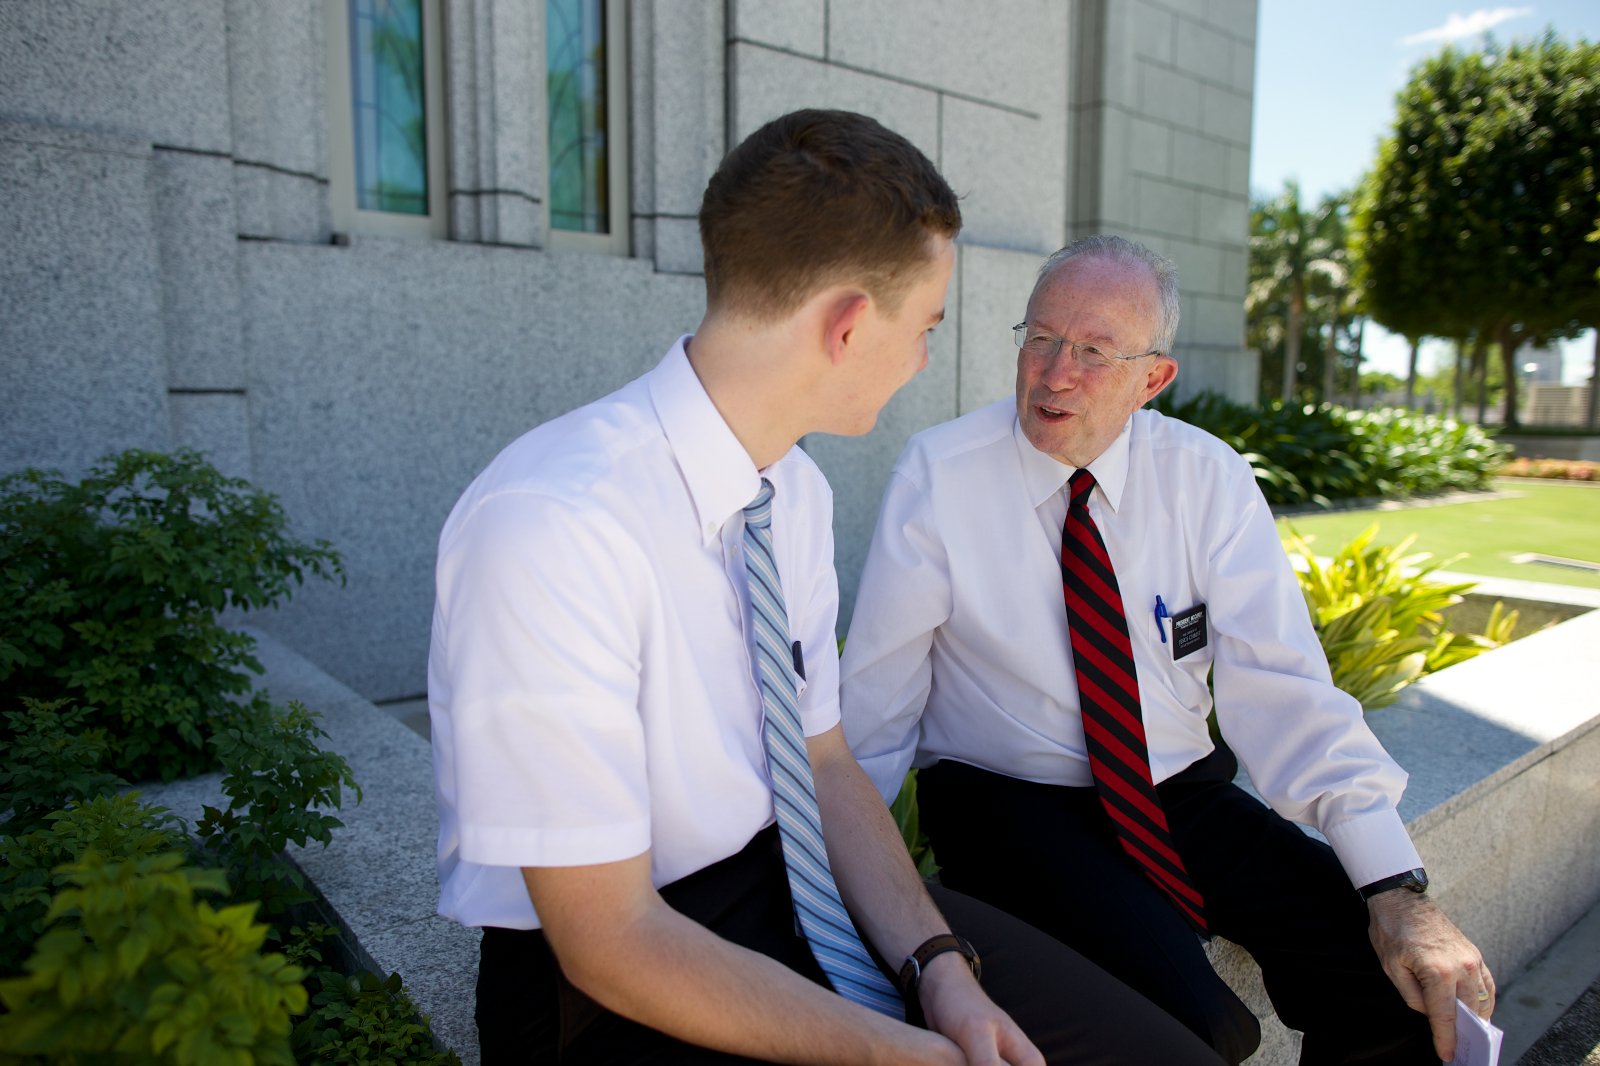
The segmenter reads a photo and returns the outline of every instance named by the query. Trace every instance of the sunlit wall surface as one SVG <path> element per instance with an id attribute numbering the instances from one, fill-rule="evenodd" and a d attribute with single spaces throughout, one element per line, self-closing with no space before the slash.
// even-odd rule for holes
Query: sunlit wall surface
<path id="1" fill-rule="evenodd" d="M 605 0 L 546 0 L 551 228 L 602 234 L 610 232 L 608 176 L 605 23 Z"/>
<path id="2" fill-rule="evenodd" d="M 352 92 L 354 128 L 357 206 L 362 210 L 428 215 L 422 24 L 422 0 L 349 0 Z"/>

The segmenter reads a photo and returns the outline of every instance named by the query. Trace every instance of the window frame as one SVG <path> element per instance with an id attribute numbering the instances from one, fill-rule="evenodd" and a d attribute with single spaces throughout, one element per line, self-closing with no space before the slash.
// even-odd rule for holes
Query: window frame
<path id="1" fill-rule="evenodd" d="M 324 16 L 329 177 L 329 202 L 331 229 L 336 233 L 426 239 L 448 239 L 448 151 L 444 80 L 442 0 L 422 0 L 424 111 L 429 212 L 425 217 L 357 208 L 353 104 L 349 30 L 349 0 L 324 0 Z"/>
<path id="2" fill-rule="evenodd" d="M 631 135 L 629 103 L 630 97 L 630 74 L 627 0 L 606 0 L 607 159 L 609 208 L 611 231 L 608 235 L 556 229 L 551 224 L 548 103 L 542 135 L 545 139 L 543 218 L 547 249 L 561 251 L 577 251 L 626 257 L 631 255 L 632 212 L 629 149 Z M 541 0 L 539 18 L 545 18 L 545 3 Z M 540 68 L 549 84 L 547 67 L 541 62 Z"/>

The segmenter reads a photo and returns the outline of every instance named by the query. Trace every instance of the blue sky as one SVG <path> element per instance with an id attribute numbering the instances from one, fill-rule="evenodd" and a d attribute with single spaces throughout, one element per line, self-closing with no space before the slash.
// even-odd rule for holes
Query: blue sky
<path id="1" fill-rule="evenodd" d="M 1305 0 L 1260 0 L 1251 171 L 1252 191 L 1276 192 L 1287 178 L 1299 178 L 1304 198 L 1314 203 L 1322 195 L 1351 187 L 1373 160 L 1378 140 L 1393 123 L 1393 96 L 1405 85 L 1411 67 L 1449 42 L 1472 48 L 1486 27 L 1499 39 L 1541 35 L 1549 25 L 1569 38 L 1600 39 L 1600 2 L 1565 0 L 1473 7 L 1429 0 L 1343 0 L 1339 3 L 1310 3 Z M 1368 327 L 1364 351 L 1373 368 L 1403 375 L 1408 349 L 1404 341 Z M 1592 335 L 1566 344 L 1565 379 L 1570 383 L 1588 379 L 1594 352 Z M 1423 369 L 1448 356 L 1446 346 L 1424 346 Z"/>

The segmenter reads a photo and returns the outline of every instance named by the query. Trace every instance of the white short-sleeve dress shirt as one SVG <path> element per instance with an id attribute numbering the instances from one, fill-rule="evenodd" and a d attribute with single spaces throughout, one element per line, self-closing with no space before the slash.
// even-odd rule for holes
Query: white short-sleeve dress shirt
<path id="1" fill-rule="evenodd" d="M 440 913 L 469 926 L 539 928 L 519 868 L 600 864 L 651 852 L 652 881 L 661 887 L 736 852 L 775 819 L 763 737 L 763 710 L 754 672 L 742 543 L 744 507 L 757 496 L 762 476 L 774 484 L 772 534 L 793 638 L 801 640 L 809 684 L 802 683 L 798 711 L 807 736 L 838 723 L 831 490 L 816 465 L 798 447 L 759 473 L 712 403 L 687 360 L 684 337 L 653 370 L 613 394 L 534 429 L 503 450 L 460 497 L 440 535 L 429 665 L 429 690 L 439 834 Z"/>
<path id="2" fill-rule="evenodd" d="M 1408 779 L 1366 726 L 1358 701 L 1336 688 L 1272 518 L 1247 462 L 1220 440 L 1185 423 L 1142 409 L 1089 468 L 1098 482 L 1088 505 L 1114 565 L 1129 626 L 1153 776 L 1158 783 L 1213 751 L 1206 723 L 1212 704 L 1206 677 L 1213 667 L 1219 725 L 1263 797 L 1285 818 L 1314 826 L 1328 838 L 1355 887 L 1422 865 L 1395 807 Z M 1032 447 L 1021 430 L 1012 398 L 913 436 L 890 477 L 860 586 L 842 661 L 843 721 L 851 748 L 886 798 L 894 796 L 907 769 L 952 758 L 1021 780 L 1073 786 L 1093 785 L 1085 750 L 1059 560 L 1071 468 Z M 1156 620 L 1157 596 L 1172 615 L 1205 603 L 1209 632 L 1206 647 L 1175 660 L 1171 623 Z"/>

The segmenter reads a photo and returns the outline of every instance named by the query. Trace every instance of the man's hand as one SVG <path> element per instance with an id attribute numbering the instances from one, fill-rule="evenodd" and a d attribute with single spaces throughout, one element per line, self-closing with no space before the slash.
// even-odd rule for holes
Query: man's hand
<path id="1" fill-rule="evenodd" d="M 1493 1014 L 1496 984 L 1479 951 L 1428 897 L 1400 888 L 1381 893 L 1368 900 L 1371 940 L 1384 969 L 1411 1008 L 1428 1015 L 1438 1056 L 1447 1063 L 1455 1053 L 1456 999 L 1472 1007 L 1486 1020 Z"/>
<path id="2" fill-rule="evenodd" d="M 901 961 L 928 938 L 951 930 L 918 876 L 890 812 L 845 743 L 841 726 L 807 739 L 830 864 L 841 895 L 853 918 L 888 960 Z M 1044 1066 L 1044 1058 L 1008 1015 L 988 998 L 959 954 L 951 952 L 933 958 L 918 988 L 928 1028 L 959 1045 L 970 1066 Z"/>
<path id="3" fill-rule="evenodd" d="M 954 1041 L 965 1055 L 968 1066 L 1000 1066 L 1003 1062 L 1017 1066 L 1046 1066 L 1043 1056 L 1009 1016 L 992 1002 L 982 990 L 963 957 L 952 951 L 933 959 L 924 972 L 918 990 L 926 1022 L 930 1029 Z"/>

